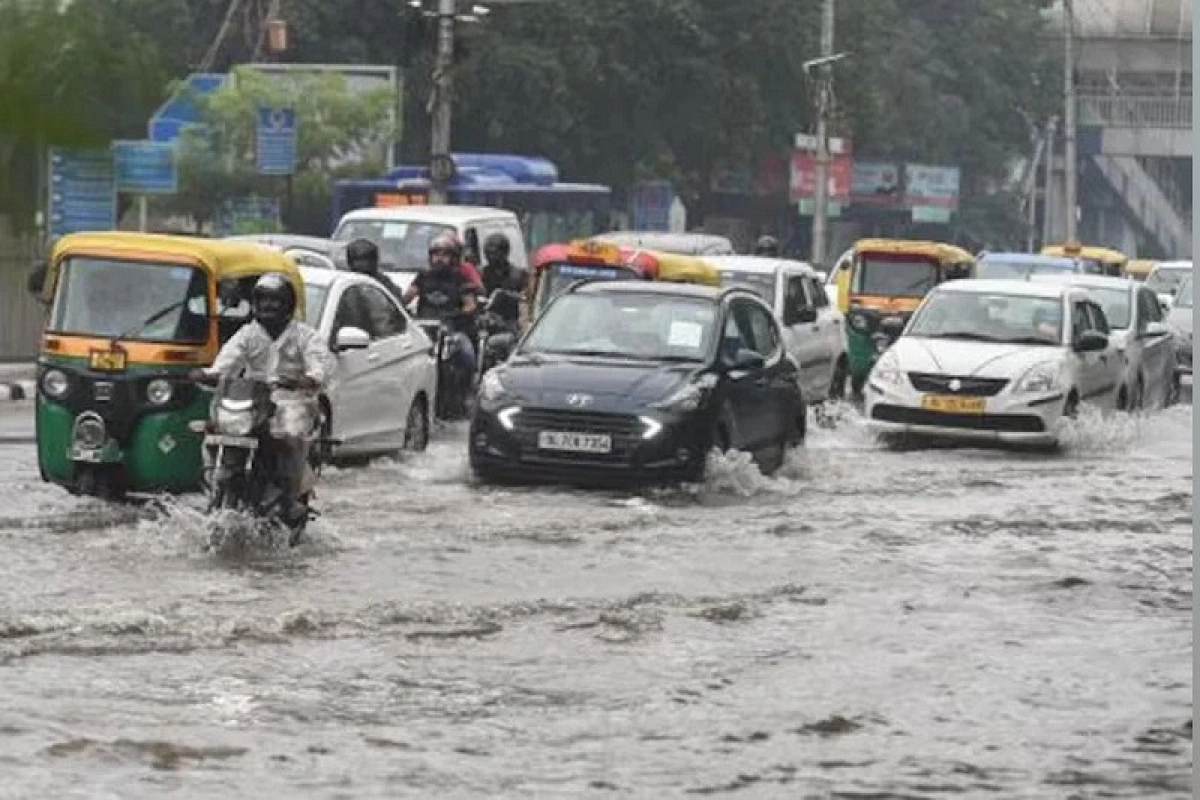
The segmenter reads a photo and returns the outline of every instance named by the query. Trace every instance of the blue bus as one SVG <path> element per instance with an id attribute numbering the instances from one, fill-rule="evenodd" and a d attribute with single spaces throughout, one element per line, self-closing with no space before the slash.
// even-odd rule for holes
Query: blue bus
<path id="1" fill-rule="evenodd" d="M 458 174 L 447 189 L 449 204 L 498 207 L 517 213 L 526 238 L 526 247 L 531 253 L 544 244 L 588 237 L 608 230 L 612 198 L 612 188 L 595 184 L 559 183 L 557 166 L 546 159 L 513 155 L 451 153 Z M 424 166 L 399 166 L 380 179 L 341 180 L 334 183 L 331 212 L 331 231 L 345 213 L 362 208 L 427 204 L 430 188 L 429 169 Z"/>

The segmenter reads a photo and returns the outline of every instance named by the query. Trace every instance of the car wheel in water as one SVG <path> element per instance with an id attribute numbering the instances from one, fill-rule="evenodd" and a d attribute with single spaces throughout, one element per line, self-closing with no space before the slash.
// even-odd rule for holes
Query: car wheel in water
<path id="1" fill-rule="evenodd" d="M 837 363 L 830 387 L 828 399 L 833 400 L 841 400 L 845 398 L 847 381 L 848 383 L 849 368 L 847 359 L 843 355 Z"/>
<path id="2" fill-rule="evenodd" d="M 1077 419 L 1079 411 L 1079 400 L 1077 395 L 1071 391 L 1064 405 L 1062 416 L 1067 419 Z"/>
<path id="3" fill-rule="evenodd" d="M 1144 379 L 1140 376 L 1138 377 L 1132 397 L 1130 410 L 1133 411 L 1143 410 L 1146 406 L 1146 396 Z"/>
<path id="4" fill-rule="evenodd" d="M 423 396 L 417 396 L 411 405 L 407 416 L 404 440 L 404 449 L 415 452 L 424 452 L 428 446 L 430 425 L 427 405 Z"/>

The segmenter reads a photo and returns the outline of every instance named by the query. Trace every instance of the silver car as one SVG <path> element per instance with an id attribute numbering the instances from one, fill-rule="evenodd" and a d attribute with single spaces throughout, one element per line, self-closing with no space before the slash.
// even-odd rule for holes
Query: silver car
<path id="1" fill-rule="evenodd" d="M 1177 289 L 1167 322 L 1175 337 L 1176 351 L 1176 376 L 1187 376 L 1190 381 L 1192 373 L 1193 307 L 1193 286 L 1192 277 L 1189 273 Z"/>

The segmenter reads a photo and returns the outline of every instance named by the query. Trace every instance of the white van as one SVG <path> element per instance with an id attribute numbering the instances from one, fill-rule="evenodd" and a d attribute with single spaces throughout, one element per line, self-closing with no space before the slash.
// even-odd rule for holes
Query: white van
<path id="1" fill-rule="evenodd" d="M 381 268 L 405 287 L 414 275 L 428 268 L 428 248 L 432 240 L 448 230 L 454 231 L 469 249 L 476 248 L 472 260 L 481 259 L 483 244 L 491 234 L 504 233 L 510 242 L 510 260 L 513 265 L 528 270 L 528 254 L 518 217 L 511 211 L 490 207 L 443 205 L 427 206 L 376 207 L 360 209 L 346 213 L 337 224 L 332 239 L 344 242 L 359 238 L 366 238 L 376 243 L 380 250 Z"/>
<path id="2" fill-rule="evenodd" d="M 800 366 L 803 392 L 811 404 L 832 396 L 839 396 L 844 389 L 848 365 L 846 358 L 843 314 L 830 301 L 816 271 L 805 262 L 770 257 L 735 255 L 731 256 L 704 256 L 705 260 L 721 273 L 723 285 L 747 288 L 756 293 L 773 309 L 783 332 L 786 348 Z"/>

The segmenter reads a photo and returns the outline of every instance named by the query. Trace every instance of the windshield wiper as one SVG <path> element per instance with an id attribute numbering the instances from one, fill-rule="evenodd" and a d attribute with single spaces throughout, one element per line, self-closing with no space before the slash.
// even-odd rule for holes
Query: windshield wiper
<path id="1" fill-rule="evenodd" d="M 174 303 L 156 312 L 129 330 L 118 335 L 111 340 L 114 344 L 124 339 L 128 339 L 140 333 L 146 328 L 162 319 L 172 312 L 186 305 L 190 298 L 185 299 Z"/>
<path id="2" fill-rule="evenodd" d="M 1043 338 L 1034 336 L 1023 336 L 1001 340 L 1005 343 L 1020 344 L 1031 344 L 1056 346 L 1060 343 Z"/>
<path id="3" fill-rule="evenodd" d="M 925 334 L 915 333 L 911 335 L 920 336 L 927 336 L 931 338 L 954 338 L 988 342 L 997 342 L 1004 341 L 988 335 L 975 332 L 965 331 L 951 331 L 947 332 L 934 334 Z"/>

